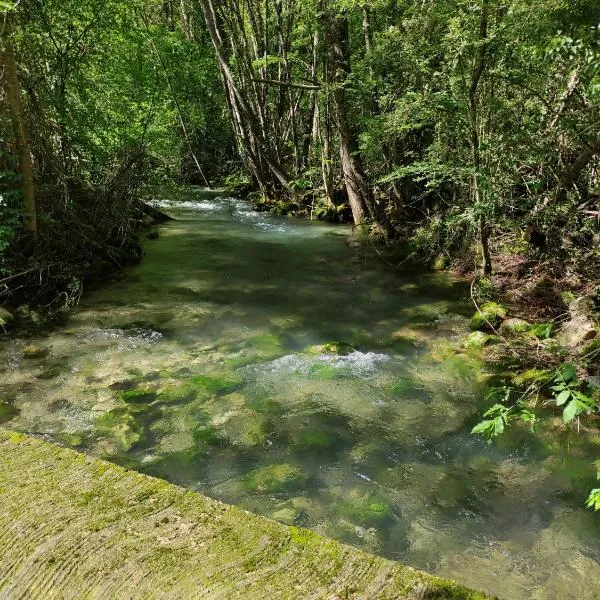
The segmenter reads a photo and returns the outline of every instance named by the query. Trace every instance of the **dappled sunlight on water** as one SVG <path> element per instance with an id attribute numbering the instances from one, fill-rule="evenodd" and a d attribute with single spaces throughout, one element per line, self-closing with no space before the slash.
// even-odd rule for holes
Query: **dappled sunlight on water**
<path id="1" fill-rule="evenodd" d="M 15 405 L 5 425 L 147 472 L 282 521 L 306 526 L 341 540 L 507 598 L 599 598 L 600 518 L 582 508 L 588 487 L 593 486 L 593 449 L 585 438 L 573 438 L 568 455 L 550 436 L 535 437 L 525 430 L 513 430 L 492 448 L 469 433 L 481 412 L 487 377 L 476 357 L 456 349 L 469 312 L 466 288 L 444 275 L 395 270 L 373 253 L 370 244 L 348 243 L 349 228 L 289 220 L 253 212 L 246 203 L 191 189 L 185 198 L 158 202 L 178 219 L 160 228 L 160 240 L 146 243 L 146 259 L 123 280 L 88 294 L 68 323 L 48 334 L 3 343 L 0 398 Z"/>

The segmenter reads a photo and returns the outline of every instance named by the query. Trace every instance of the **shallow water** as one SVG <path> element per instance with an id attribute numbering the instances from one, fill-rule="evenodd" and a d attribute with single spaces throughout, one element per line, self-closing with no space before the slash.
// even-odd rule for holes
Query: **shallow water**
<path id="1" fill-rule="evenodd" d="M 47 334 L 3 342 L 0 359 L 0 400 L 14 404 L 16 411 L 0 412 L 7 425 L 152 474 L 282 521 L 306 526 L 343 541 L 510 599 L 600 599 L 600 518 L 582 507 L 588 489 L 594 485 L 592 462 L 599 450 L 597 437 L 573 437 L 568 454 L 553 433 L 536 437 L 516 429 L 491 448 L 469 433 L 484 403 L 487 376 L 475 357 L 455 350 L 470 311 L 464 286 L 446 276 L 391 268 L 392 255 L 383 260 L 369 243 L 362 244 L 348 228 L 283 219 L 252 212 L 247 204 L 200 190 L 190 190 L 180 199 L 160 202 L 177 220 L 162 226 L 160 240 L 146 243 L 146 259 L 121 281 L 89 293 L 65 325 Z"/>

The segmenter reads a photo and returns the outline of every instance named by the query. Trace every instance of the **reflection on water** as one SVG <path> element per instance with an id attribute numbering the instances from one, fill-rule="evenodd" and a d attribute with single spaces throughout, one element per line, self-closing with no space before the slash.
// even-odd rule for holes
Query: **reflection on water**
<path id="1" fill-rule="evenodd" d="M 48 335 L 4 342 L 1 358 L 0 417 L 7 425 L 138 469 L 282 521 L 303 525 L 344 541 L 507 598 L 600 598 L 600 518 L 582 508 L 587 489 L 593 485 L 591 462 L 598 450 L 598 436 L 572 437 L 568 454 L 554 435 L 515 430 L 491 448 L 469 433 L 480 411 L 487 377 L 476 357 L 454 349 L 465 328 L 465 289 L 445 276 L 396 271 L 364 245 L 347 241 L 351 229 L 281 219 L 253 212 L 246 203 L 191 189 L 184 199 L 160 202 L 178 219 L 162 227 L 160 241 L 147 243 L 146 258 L 125 280 L 89 294 L 67 324 Z"/>

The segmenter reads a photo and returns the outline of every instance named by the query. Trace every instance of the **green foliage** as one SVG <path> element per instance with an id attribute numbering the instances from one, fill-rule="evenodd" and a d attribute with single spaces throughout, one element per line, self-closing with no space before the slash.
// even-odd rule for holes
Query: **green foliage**
<path id="1" fill-rule="evenodd" d="M 509 406 L 499 403 L 495 404 L 483 414 L 484 420 L 473 427 L 472 432 L 485 438 L 490 444 L 505 431 L 506 426 L 516 420 L 526 423 L 530 426 L 532 432 L 534 432 L 539 419 L 532 411 L 528 409 L 523 401 L 520 400 Z M 503 402 L 509 402 L 513 393 L 511 388 L 503 387 L 491 389 L 488 395 L 488 399 L 499 399 Z"/>
<path id="2" fill-rule="evenodd" d="M 549 383 L 553 384 L 549 388 L 556 406 L 562 409 L 563 422 L 567 425 L 583 416 L 598 412 L 600 407 L 594 397 L 584 392 L 587 384 L 579 379 L 575 366 L 569 363 L 564 363 L 554 373 L 533 368 L 520 375 L 513 377 L 513 381 L 517 386 L 526 388 L 525 393 L 521 394 L 515 389 L 505 386 L 491 389 L 487 400 L 497 400 L 495 404 L 483 414 L 484 420 L 474 426 L 471 433 L 484 437 L 490 443 L 500 436 L 511 423 L 518 421 L 528 424 L 534 433 L 540 418 L 527 407 L 527 395 L 540 390 Z M 587 506 L 600 511 L 600 489 L 593 489 L 587 501 Z M 600 460 L 598 465 L 598 479 L 600 479 Z"/>
<path id="3" fill-rule="evenodd" d="M 554 324 L 553 322 L 546 322 L 548 323 L 543 323 L 531 325 L 529 329 L 529 333 L 533 336 L 539 339 L 549 339 L 552 335 Z"/>
<path id="4" fill-rule="evenodd" d="M 590 494 L 587 501 L 587 506 L 590 508 L 594 508 L 595 512 L 600 510 L 600 488 L 596 488 L 591 490 Z M 596 461 L 597 473 L 597 478 L 600 482 L 600 461 Z"/>
<path id="5" fill-rule="evenodd" d="M 577 376 L 577 372 L 574 366 L 570 364 L 563 364 L 559 369 L 554 379 L 555 385 L 551 387 L 557 406 L 564 407 L 563 412 L 563 419 L 566 424 L 570 423 L 576 418 L 583 414 L 590 414 L 598 409 L 598 406 L 593 398 L 585 394 L 581 391 L 582 383 Z"/>

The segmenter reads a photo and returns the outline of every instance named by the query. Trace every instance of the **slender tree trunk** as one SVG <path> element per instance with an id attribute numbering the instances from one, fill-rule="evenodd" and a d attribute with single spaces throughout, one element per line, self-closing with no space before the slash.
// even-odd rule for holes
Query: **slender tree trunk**
<path id="1" fill-rule="evenodd" d="M 470 119 L 472 156 L 474 172 L 473 177 L 473 187 L 474 199 L 476 206 L 481 207 L 482 197 L 481 180 L 481 161 L 479 131 L 478 104 L 478 89 L 486 64 L 486 45 L 488 25 L 488 0 L 482 0 L 482 11 L 480 23 L 478 45 L 475 55 L 471 77 L 471 83 L 468 95 Z M 492 273 L 492 264 L 489 243 L 489 227 L 486 218 L 482 211 L 479 221 L 479 234 L 483 264 L 482 269 L 483 274 L 487 276 Z"/>
<path id="2" fill-rule="evenodd" d="M 218 24 L 217 12 L 213 0 L 200 0 L 200 4 L 208 31 L 211 39 L 228 99 L 229 106 L 246 155 L 246 160 L 251 166 L 253 174 L 267 195 L 272 195 L 283 189 L 293 198 L 294 192 L 287 175 L 271 151 L 271 147 L 267 145 L 267 139 L 263 121 L 260 117 L 260 106 L 256 113 L 244 93 L 244 89 L 237 85 L 227 59 L 223 37 Z M 249 81 L 255 92 L 257 88 L 255 82 Z"/>
<path id="3" fill-rule="evenodd" d="M 2 67 L 6 100 L 9 108 L 17 151 L 19 155 L 23 194 L 23 204 L 27 214 L 24 220 L 25 229 L 32 235 L 33 239 L 37 240 L 38 231 L 34 171 L 28 141 L 21 99 L 21 89 L 18 77 L 18 72 L 12 44 L 10 38 L 10 26 L 8 14 L 6 15 L 3 23 L 0 23 L 1 30 L 0 39 L 0 66 Z"/>
<path id="4" fill-rule="evenodd" d="M 350 59 L 349 30 L 347 18 L 341 15 L 327 15 L 326 20 L 329 39 L 330 65 L 337 127 L 340 143 L 340 152 L 343 174 L 355 225 L 364 225 L 368 216 L 383 234 L 389 237 L 393 232 L 384 212 L 376 211 L 373 193 L 365 174 L 361 156 L 359 151 L 358 136 L 357 132 L 350 122 L 345 87 L 346 82 L 350 73 Z"/>

